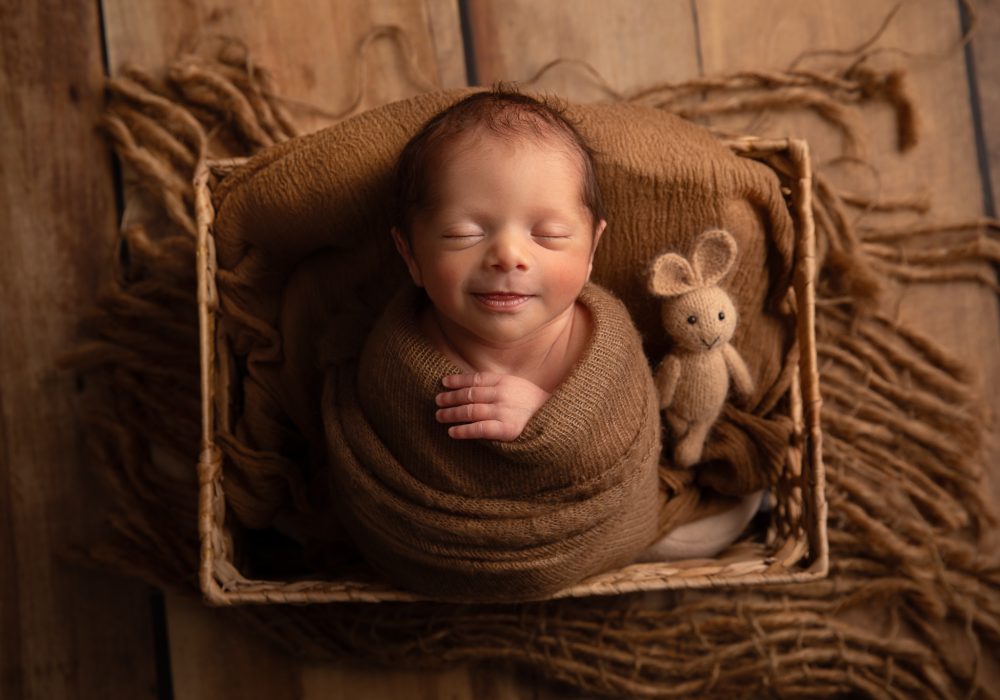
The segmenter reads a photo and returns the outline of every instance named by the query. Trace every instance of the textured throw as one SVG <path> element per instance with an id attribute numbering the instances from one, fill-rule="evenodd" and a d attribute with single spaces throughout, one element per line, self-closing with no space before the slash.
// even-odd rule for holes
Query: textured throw
<path id="1" fill-rule="evenodd" d="M 515 662 L 589 694 L 670 698 L 709 697 L 863 697 L 886 698 L 996 696 L 995 686 L 979 684 L 1000 648 L 1000 562 L 988 538 L 997 531 L 985 491 L 981 447 L 986 427 L 970 369 L 947 354 L 936 341 L 898 323 L 876 292 L 896 281 L 963 281 L 997 289 L 995 274 L 983 261 L 1000 261 L 996 221 L 928 222 L 927 203 L 883 182 L 891 200 L 836 189 L 820 172 L 811 201 L 818 234 L 817 348 L 821 358 L 822 420 L 830 518 L 831 578 L 808 584 L 508 605 L 354 604 L 319 606 L 249 606 L 216 612 L 234 623 L 247 623 L 295 653 L 327 658 L 357 658 L 398 667 Z M 123 230 L 113 278 L 71 361 L 109 384 L 112 401 L 90 412 L 95 471 L 114 487 L 113 535 L 92 547 L 92 556 L 116 569 L 197 597 L 197 476 L 192 464 L 199 450 L 200 428 L 192 174 L 197 161 L 209 156 L 248 155 L 297 135 L 292 119 L 262 70 L 233 42 L 212 58 L 186 56 L 155 76 L 130 68 L 108 84 L 107 130 L 126 168 L 129 202 L 144 207 Z M 895 110 L 900 148 L 911 147 L 919 135 L 903 72 L 875 70 L 862 56 L 848 56 L 837 71 L 742 72 L 653 87 L 631 97 L 698 120 L 724 113 L 781 118 L 788 110 L 810 110 L 842 133 L 847 155 L 861 144 L 856 125 L 872 103 Z M 274 479 L 247 480 L 227 464 L 228 501 L 244 520 L 278 521 L 286 530 L 306 530 L 287 503 L 307 501 L 310 472 L 291 479 L 280 463 L 259 450 L 259 476 L 273 469 Z M 711 448 L 738 455 L 759 417 L 727 410 Z M 357 299 L 382 299 L 376 312 L 354 299 L 342 310 L 344 323 L 376 317 L 388 296 L 384 284 L 366 287 Z M 692 185 L 660 194 L 699 211 L 708 206 Z M 736 342 L 755 374 L 764 377 L 748 343 Z M 900 225 L 881 223 L 872 212 L 903 211 Z M 645 333 L 656 315 L 652 301 L 636 323 Z M 661 211 L 647 225 L 671 231 L 673 221 Z M 616 176 L 644 181 L 631 164 L 622 164 Z M 661 335 L 646 337 L 650 357 L 657 360 Z M 597 280 L 629 304 L 628 294 L 601 277 Z M 290 570 L 296 562 L 268 560 L 270 570 Z M 348 277 L 357 269 L 347 258 L 335 274 Z M 783 449 L 777 440 L 754 443 L 754 448 Z M 399 130 L 389 124 L 386 138 L 397 139 Z M 386 278 L 403 271 L 386 266 Z M 266 541 L 245 543 L 263 551 Z"/>

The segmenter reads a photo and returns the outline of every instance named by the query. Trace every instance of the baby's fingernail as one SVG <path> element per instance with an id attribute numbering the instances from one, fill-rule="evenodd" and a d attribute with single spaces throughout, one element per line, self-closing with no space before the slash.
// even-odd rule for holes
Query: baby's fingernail
<path id="1" fill-rule="evenodd" d="M 442 378 L 442 384 L 447 387 L 453 386 L 454 378 L 457 375 L 447 375 Z"/>

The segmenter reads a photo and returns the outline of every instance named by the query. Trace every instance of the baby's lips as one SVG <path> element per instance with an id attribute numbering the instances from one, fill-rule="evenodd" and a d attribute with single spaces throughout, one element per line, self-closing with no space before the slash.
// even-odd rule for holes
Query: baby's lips
<path id="1" fill-rule="evenodd" d="M 534 295 L 506 292 L 494 292 L 492 293 L 477 293 L 475 295 L 480 302 L 486 306 L 501 310 L 507 308 L 514 309 L 527 301 Z"/>

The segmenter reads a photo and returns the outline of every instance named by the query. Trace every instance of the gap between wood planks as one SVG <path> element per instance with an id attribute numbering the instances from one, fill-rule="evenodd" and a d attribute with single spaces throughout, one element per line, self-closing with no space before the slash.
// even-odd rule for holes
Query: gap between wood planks
<path id="1" fill-rule="evenodd" d="M 963 47 L 970 102 L 973 130 L 976 146 L 977 158 L 982 190 L 983 212 L 987 217 L 995 218 L 996 214 L 989 157 L 983 123 L 983 111 L 980 96 L 978 77 L 973 49 L 974 35 L 972 40 L 965 43 Z M 961 25 L 960 30 L 963 37 L 972 29 L 972 18 L 963 0 L 957 0 Z"/>

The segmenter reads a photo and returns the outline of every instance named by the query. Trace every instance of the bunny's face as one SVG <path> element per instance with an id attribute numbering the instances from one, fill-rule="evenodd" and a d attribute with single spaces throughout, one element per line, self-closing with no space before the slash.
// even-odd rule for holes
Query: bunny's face
<path id="1" fill-rule="evenodd" d="M 664 327 L 678 348 L 690 352 L 705 352 L 724 347 L 732 337 L 737 323 L 736 310 L 728 294 L 717 285 L 733 264 L 737 253 L 736 243 L 731 234 L 722 230 L 711 230 L 701 234 L 696 241 L 690 260 L 675 253 L 663 253 L 653 261 L 648 277 L 649 290 L 654 295 L 663 299 L 662 318 Z"/>
<path id="2" fill-rule="evenodd" d="M 678 348 L 690 352 L 705 352 L 722 347 L 732 338 L 737 322 L 737 313 L 729 296 L 717 286 L 693 291 L 665 301 L 662 308 L 662 319 L 664 327 Z"/>

